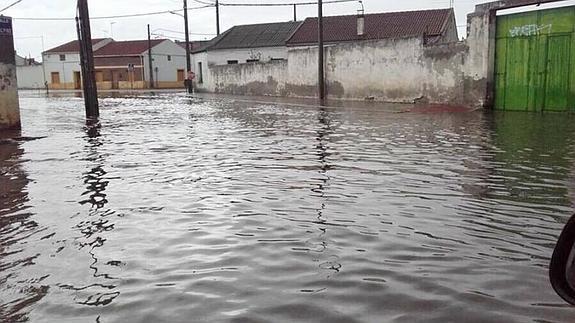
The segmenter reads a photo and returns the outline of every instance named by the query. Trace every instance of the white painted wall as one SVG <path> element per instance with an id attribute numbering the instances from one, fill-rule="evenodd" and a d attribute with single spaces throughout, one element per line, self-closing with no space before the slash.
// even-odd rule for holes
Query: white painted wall
<path id="1" fill-rule="evenodd" d="M 268 62 L 273 59 L 286 59 L 288 55 L 287 47 L 283 46 L 279 47 L 267 47 L 244 49 L 230 49 L 207 51 L 208 59 L 208 63 L 211 65 L 227 65 L 228 60 L 236 60 L 240 63 L 246 63 L 247 60 L 252 59 L 258 59 L 262 62 Z"/>
<path id="2" fill-rule="evenodd" d="M 166 40 L 152 48 L 152 53 L 154 73 L 154 77 L 155 81 L 164 82 L 177 82 L 177 70 L 180 69 L 186 70 L 186 53 L 185 49 L 170 40 Z M 149 80 L 149 62 L 147 51 L 144 55 L 145 81 Z M 157 74 L 155 70 L 156 66 L 159 69 Z M 171 56 L 171 61 L 168 60 L 168 55 Z"/>
<path id="3" fill-rule="evenodd" d="M 199 52 L 201 53 L 192 54 L 192 70 L 196 75 L 196 86 L 199 88 L 205 89 L 205 86 L 212 84 L 211 77 L 209 72 L 208 59 L 208 52 Z M 200 76 L 199 63 L 203 64 L 202 65 L 202 77 L 204 82 L 200 83 Z"/>
<path id="4" fill-rule="evenodd" d="M 424 46 L 422 38 L 398 39 L 345 43 L 326 47 L 325 53 L 327 90 L 329 97 L 352 99 L 372 99 L 391 102 L 413 102 L 421 100 L 435 102 L 464 102 L 463 79 L 463 59 L 466 48 L 462 43 L 436 46 Z M 311 47 L 290 48 L 287 61 L 265 63 L 230 65 L 211 65 L 207 81 L 201 88 L 210 91 L 223 93 L 261 95 L 281 95 L 311 97 L 317 96 L 317 48 Z"/>
<path id="5" fill-rule="evenodd" d="M 18 66 L 16 67 L 18 83 L 18 88 L 23 89 L 37 89 L 45 87 L 44 82 L 43 65 L 25 65 L 23 66 Z"/>
<path id="6" fill-rule="evenodd" d="M 70 53 L 54 54 L 50 53 L 43 55 L 43 63 L 45 67 L 46 75 L 46 81 L 51 84 L 51 72 L 58 72 L 60 75 L 60 83 L 74 83 L 74 72 L 81 72 L 80 59 L 80 55 L 77 53 Z M 65 55 L 65 61 L 60 61 L 60 55 Z"/>

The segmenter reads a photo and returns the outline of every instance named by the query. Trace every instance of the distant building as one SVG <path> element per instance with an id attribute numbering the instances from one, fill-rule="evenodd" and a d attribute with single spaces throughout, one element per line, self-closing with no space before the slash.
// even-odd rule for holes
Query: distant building
<path id="1" fill-rule="evenodd" d="M 464 45 L 459 43 L 453 9 L 411 11 L 324 17 L 324 76 L 327 95 L 332 98 L 378 100 L 392 102 L 422 102 L 427 101 L 462 100 L 464 83 L 459 80 Z M 234 94 L 314 97 L 318 96 L 318 18 L 309 18 L 302 22 L 238 26 L 217 37 L 207 46 L 194 55 L 201 72 L 207 61 L 208 72 L 198 78 L 197 87 L 202 90 L 218 93 Z"/>
<path id="2" fill-rule="evenodd" d="M 149 87 L 150 75 L 148 49 L 148 40 L 136 40 L 134 41 L 113 41 L 94 52 L 96 79 L 99 89 L 139 89 Z M 186 63 L 186 49 L 170 40 L 151 40 L 152 50 L 152 67 L 155 88 L 182 88 L 184 84 Z"/>
<path id="3" fill-rule="evenodd" d="M 81 73 L 79 49 L 79 42 L 75 40 L 48 50 L 42 54 L 44 67 L 48 84 L 51 89 L 81 89 Z M 93 50 L 95 51 L 113 41 L 113 40 L 109 38 L 92 40 Z"/>
<path id="4" fill-rule="evenodd" d="M 286 41 L 300 25 L 302 22 L 282 22 L 280 23 L 271 23 L 247 25 L 235 26 L 210 41 L 194 51 L 193 54 L 194 70 L 196 74 L 196 83 L 201 85 L 206 77 L 206 73 L 209 66 L 218 65 L 253 63 L 259 62 L 263 63 L 278 60 L 283 60 L 287 59 L 287 52 Z"/>
<path id="5" fill-rule="evenodd" d="M 99 89 L 142 89 L 150 86 L 149 77 L 148 40 L 115 41 L 110 38 L 92 40 L 97 85 Z M 81 89 L 82 82 L 78 41 L 72 41 L 44 52 L 43 57 L 47 82 L 51 89 Z M 152 64 L 155 88 L 176 88 L 183 87 L 183 81 L 185 77 L 185 49 L 170 40 L 152 40 Z"/>
<path id="6" fill-rule="evenodd" d="M 20 56 L 16 54 L 15 60 L 16 64 L 17 78 L 18 88 L 23 89 L 36 89 L 44 87 L 44 78 L 43 65 L 37 62 L 32 58 L 25 58 Z"/>

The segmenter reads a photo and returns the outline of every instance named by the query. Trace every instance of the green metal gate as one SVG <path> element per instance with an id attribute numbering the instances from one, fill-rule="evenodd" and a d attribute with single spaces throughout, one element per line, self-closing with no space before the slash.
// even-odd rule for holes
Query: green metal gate
<path id="1" fill-rule="evenodd" d="M 503 110 L 532 111 L 570 111 L 575 112 L 575 6 L 530 12 L 497 17 L 495 80 L 496 84 L 495 97 L 495 108 Z"/>

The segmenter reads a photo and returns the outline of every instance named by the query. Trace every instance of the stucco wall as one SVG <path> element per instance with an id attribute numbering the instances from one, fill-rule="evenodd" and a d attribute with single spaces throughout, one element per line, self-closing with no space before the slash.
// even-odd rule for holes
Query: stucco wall
<path id="1" fill-rule="evenodd" d="M 361 100 L 365 99 L 398 102 L 422 102 L 460 104 L 476 107 L 493 106 L 494 90 L 495 43 L 496 14 L 497 10 L 547 2 L 555 2 L 559 0 L 503 0 L 477 5 L 474 13 L 468 15 L 467 38 L 459 42 L 449 42 L 444 40 L 444 44 L 425 46 L 420 38 L 400 39 L 350 43 L 327 46 L 325 52 L 327 92 L 329 97 Z M 259 64 L 246 64 L 242 66 L 211 66 L 204 83 L 200 88 L 212 91 L 216 90 L 215 79 L 218 91 L 239 94 L 253 94 L 257 87 L 259 94 L 310 97 L 317 97 L 317 47 L 289 48 L 287 63 L 270 66 Z M 455 38 L 455 29 L 447 31 L 448 39 Z"/>
<path id="2" fill-rule="evenodd" d="M 22 66 L 16 66 L 18 83 L 18 88 L 27 89 L 35 89 L 44 88 L 44 82 L 43 65 L 26 65 Z"/>
<path id="3" fill-rule="evenodd" d="M 249 60 L 253 60 L 257 59 L 261 62 L 268 62 L 274 59 L 286 59 L 288 54 L 287 47 L 284 46 L 280 47 L 266 47 L 242 49 L 229 49 L 210 51 L 207 52 L 208 60 L 208 65 L 227 65 L 228 60 L 236 60 L 240 63 L 245 63 Z"/>
<path id="4" fill-rule="evenodd" d="M 74 72 L 81 72 L 80 59 L 79 54 L 75 53 L 69 53 L 65 54 L 63 53 L 61 54 L 47 54 L 43 55 L 43 63 L 45 67 L 46 77 L 47 82 L 52 86 L 51 73 L 58 72 L 60 77 L 60 82 L 62 86 L 65 84 L 72 84 L 73 89 L 74 77 Z M 65 55 L 65 61 L 60 61 L 60 55 Z"/>
<path id="5" fill-rule="evenodd" d="M 152 53 L 154 73 L 154 78 L 155 82 L 177 82 L 177 70 L 180 69 L 186 70 L 186 50 L 172 41 L 167 40 L 159 44 L 152 48 Z M 147 52 L 143 54 L 144 60 L 144 72 L 145 80 L 149 82 L 149 61 Z M 169 55 L 172 60 L 167 60 Z"/>
<path id="6" fill-rule="evenodd" d="M 463 67 L 468 49 L 464 44 L 458 43 L 435 46 L 424 46 L 422 38 L 407 38 L 332 45 L 326 48 L 326 72 L 327 92 L 329 97 L 358 100 L 366 99 L 393 102 L 406 102 L 465 103 L 464 90 L 464 74 Z M 315 97 L 317 93 L 317 47 L 290 48 L 287 61 L 233 65 L 209 66 L 209 77 L 205 79 L 203 89 L 219 93 L 311 97 Z"/>

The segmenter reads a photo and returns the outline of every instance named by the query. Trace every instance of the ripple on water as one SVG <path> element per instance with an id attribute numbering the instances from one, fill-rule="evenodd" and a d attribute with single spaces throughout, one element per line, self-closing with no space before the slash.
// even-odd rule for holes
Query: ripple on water
<path id="1" fill-rule="evenodd" d="M 102 128 L 85 131 L 81 98 L 24 96 L 21 103 L 26 136 L 46 137 L 28 142 L 0 143 L 0 315 L 5 321 L 62 322 L 415 322 L 573 322 L 575 313 L 556 296 L 547 282 L 547 266 L 555 240 L 574 205 L 575 124 L 572 116 L 493 113 L 395 113 L 374 104 L 328 108 L 203 98 L 190 99 L 181 94 L 114 96 L 102 100 Z"/>

